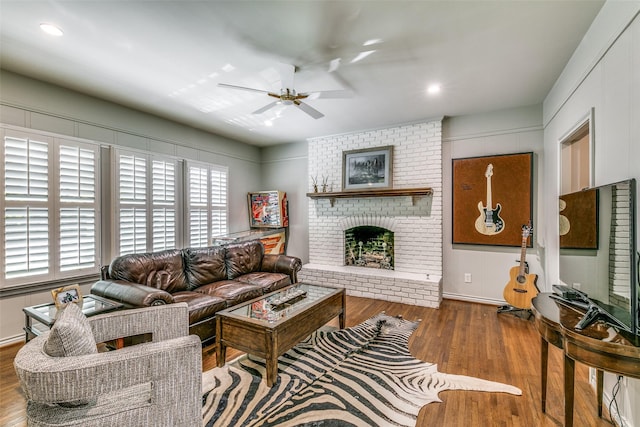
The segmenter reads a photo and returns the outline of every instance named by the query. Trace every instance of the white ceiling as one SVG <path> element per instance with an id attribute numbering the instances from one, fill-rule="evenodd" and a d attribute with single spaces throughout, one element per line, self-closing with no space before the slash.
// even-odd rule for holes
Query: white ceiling
<path id="1" fill-rule="evenodd" d="M 311 137 L 384 127 L 438 117 L 470 114 L 541 103 L 603 4 L 603 0 L 505 1 L 302 1 L 44 1 L 0 0 L 0 67 L 259 146 L 295 141 Z M 295 88 L 298 93 L 343 89 L 353 96 L 341 99 L 311 99 L 304 102 L 326 115 L 316 120 L 294 106 L 279 105 L 262 114 L 251 113 L 274 100 L 265 94 L 218 87 L 218 82 L 280 92 L 279 63 L 296 65 Z M 50 37 L 38 28 L 45 21 L 63 28 L 64 37 Z M 427 85 L 437 82 L 443 86 L 439 95 L 427 96 Z M 349 63 L 359 52 L 376 50 L 357 63 Z M 330 62 L 341 57 L 338 69 L 330 73 Z M 365 48 L 364 41 L 376 39 L 380 42 Z"/>

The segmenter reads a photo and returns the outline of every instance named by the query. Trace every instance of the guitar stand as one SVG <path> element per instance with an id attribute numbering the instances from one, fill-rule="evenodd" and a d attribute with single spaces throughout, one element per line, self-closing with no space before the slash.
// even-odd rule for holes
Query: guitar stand
<path id="1" fill-rule="evenodd" d="M 522 316 L 517 315 L 524 312 L 528 313 L 527 314 L 527 316 L 526 320 L 530 320 L 533 316 L 532 310 L 530 309 L 523 309 L 515 307 L 512 306 L 507 304 L 508 305 L 503 305 L 498 307 L 497 312 L 498 314 L 503 313 L 511 313 L 519 316 L 516 316 L 522 318 Z"/>

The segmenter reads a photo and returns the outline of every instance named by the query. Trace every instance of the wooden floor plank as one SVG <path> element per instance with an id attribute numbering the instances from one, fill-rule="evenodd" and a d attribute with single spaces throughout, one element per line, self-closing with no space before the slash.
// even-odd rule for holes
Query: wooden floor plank
<path id="1" fill-rule="evenodd" d="M 549 373 L 547 399 L 547 414 L 540 411 L 540 339 L 532 321 L 507 313 L 498 314 L 494 306 L 445 299 L 438 310 L 363 298 L 347 297 L 347 326 L 353 326 L 383 311 L 390 315 L 400 315 L 410 320 L 423 319 L 410 340 L 410 350 L 416 358 L 438 364 L 438 370 L 450 374 L 467 375 L 518 386 L 523 392 L 523 396 L 466 391 L 448 391 L 440 394 L 442 403 L 433 403 L 424 407 L 419 414 L 417 426 L 503 426 L 507 427 L 562 426 L 564 417 L 563 394 L 562 351 L 550 345 L 549 352 Z M 21 344 L 0 347 L 0 426 L 24 426 L 26 404 L 13 367 L 13 360 Z M 597 416 L 596 396 L 588 381 L 588 368 L 577 363 L 574 425 L 600 427 L 612 425 Z M 216 366 L 214 347 L 203 349 L 203 369 L 208 370 Z M 226 357 L 231 360 L 240 354 L 230 348 Z M 337 328 L 337 319 L 329 323 Z"/>

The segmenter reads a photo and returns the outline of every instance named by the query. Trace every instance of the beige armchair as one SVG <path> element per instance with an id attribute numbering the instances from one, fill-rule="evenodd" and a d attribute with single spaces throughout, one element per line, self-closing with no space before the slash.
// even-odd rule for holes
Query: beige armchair
<path id="1" fill-rule="evenodd" d="M 201 401 L 202 356 L 200 339 L 194 335 L 188 335 L 189 322 L 186 302 L 168 305 L 121 311 L 86 318 L 77 308 L 78 315 L 70 322 L 63 322 L 60 316 L 51 330 L 29 342 L 16 355 L 14 365 L 27 400 L 27 418 L 29 426 L 198 426 L 202 425 Z M 66 352 L 76 343 L 69 343 L 69 337 L 84 339 L 92 334 L 96 344 L 120 338 L 152 333 L 152 341 L 100 353 L 91 348 L 90 354 L 52 356 L 51 346 L 67 340 L 61 347 Z M 86 325 L 90 325 L 85 334 L 78 332 L 77 324 Z M 64 309 L 71 316 L 74 310 Z"/>

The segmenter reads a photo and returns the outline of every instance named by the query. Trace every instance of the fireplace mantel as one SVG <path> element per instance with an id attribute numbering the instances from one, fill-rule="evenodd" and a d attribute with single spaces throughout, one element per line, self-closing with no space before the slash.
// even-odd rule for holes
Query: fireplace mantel
<path id="1" fill-rule="evenodd" d="M 335 199 L 342 198 L 369 198 L 374 197 L 378 198 L 385 197 L 392 197 L 409 196 L 412 198 L 412 202 L 415 206 L 415 198 L 432 194 L 432 188 L 428 187 L 424 187 L 422 188 L 392 189 L 376 190 L 349 191 L 347 192 L 320 192 L 306 193 L 307 197 L 314 199 L 329 199 L 331 206 L 334 207 Z"/>

